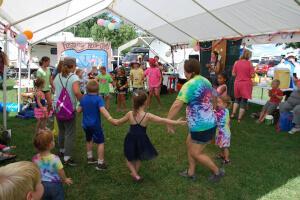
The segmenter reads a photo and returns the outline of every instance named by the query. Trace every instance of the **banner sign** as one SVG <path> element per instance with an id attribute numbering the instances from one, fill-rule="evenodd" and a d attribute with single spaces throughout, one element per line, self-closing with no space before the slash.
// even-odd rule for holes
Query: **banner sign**
<path id="1" fill-rule="evenodd" d="M 86 69 L 87 70 L 91 69 L 94 65 L 98 67 L 103 66 L 107 68 L 110 72 L 112 67 L 110 63 L 112 55 L 112 51 L 110 42 L 62 42 L 57 44 L 57 50 L 58 60 L 61 56 L 66 57 L 72 57 L 76 58 L 77 67 Z"/>

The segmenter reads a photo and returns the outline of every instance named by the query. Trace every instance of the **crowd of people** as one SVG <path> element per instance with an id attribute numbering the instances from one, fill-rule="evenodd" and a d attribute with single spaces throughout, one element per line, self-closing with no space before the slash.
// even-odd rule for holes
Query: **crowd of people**
<path id="1" fill-rule="evenodd" d="M 187 154 L 189 166 L 178 174 L 193 181 L 197 179 L 195 168 L 197 164 L 207 167 L 212 173 L 208 180 L 217 183 L 225 174 L 224 167 L 219 167 L 204 151 L 205 147 L 213 141 L 220 149 L 220 153 L 216 156 L 221 159 L 223 166 L 230 164 L 229 150 L 231 142 L 230 120 L 234 119 L 239 107 L 238 122 L 240 123 L 248 106 L 247 101 L 252 98 L 252 79 L 254 72 L 250 59 L 252 53 L 246 50 L 233 67 L 232 74 L 235 78 L 234 91 L 234 101 L 232 113 L 229 112 L 232 100 L 227 93 L 227 76 L 220 67 L 220 58 L 213 52 L 212 63 L 208 66 L 211 73 L 208 79 L 200 75 L 200 62 L 194 59 L 187 60 L 184 64 L 184 72 L 187 82 L 183 85 L 171 107 L 166 118 L 147 112 L 153 96 L 157 99 L 157 105 L 161 106 L 160 91 L 162 80 L 162 74 L 156 57 L 148 60 L 150 68 L 143 70 L 138 61 L 132 62 L 128 78 L 123 68 L 118 68 L 115 74 L 108 73 L 105 67 L 100 67 L 99 71 L 95 68 L 85 77 L 82 69 L 76 69 L 76 58 L 66 57 L 61 60 L 55 73 L 51 74 L 48 69 L 49 63 L 49 58 L 45 57 L 41 59 L 38 77 L 35 81 L 35 93 L 36 107 L 34 111 L 37 122 L 33 145 L 37 152 L 33 157 L 32 162 L 16 162 L 0 168 L 0 199 L 64 199 L 63 183 L 69 185 L 73 182 L 64 171 L 64 166 L 74 167 L 78 164 L 74 161 L 74 143 L 76 135 L 76 115 L 82 114 L 82 128 L 85 135 L 87 164 L 94 164 L 96 170 L 102 171 L 108 168 L 105 158 L 105 143 L 104 130 L 102 126 L 101 115 L 113 126 L 118 126 L 125 123 L 129 123 L 129 129 L 124 142 L 124 156 L 133 181 L 140 182 L 144 179 L 140 173 L 141 161 L 155 158 L 158 154 L 146 132 L 148 123 L 161 123 L 166 125 L 169 133 L 175 132 L 174 125 L 188 126 L 189 133 L 186 139 Z M 296 76 L 294 80 L 296 89 L 286 102 L 280 104 L 283 95 L 279 88 L 280 83 L 277 79 L 272 81 L 272 88 L 269 93 L 270 99 L 263 108 L 258 123 L 263 122 L 264 118 L 279 106 L 281 111 L 287 111 L 294 110 L 294 120 L 296 131 L 300 130 L 299 111 L 300 83 Z M 53 134 L 46 126 L 47 118 L 54 112 L 59 129 L 58 138 L 58 156 L 50 152 L 56 146 Z M 110 103 L 112 88 L 117 97 L 117 111 L 124 111 L 124 116 L 119 119 L 114 118 L 110 113 L 111 109 Z M 128 111 L 126 105 L 128 88 L 132 86 L 132 108 Z M 176 117 L 179 112 L 186 104 L 186 121 Z M 97 145 L 97 158 L 93 154 L 93 144 Z M 145 81 L 148 85 L 148 93 L 145 89 Z M 52 102 L 51 96 L 51 92 L 55 94 Z M 17 188 L 24 187 L 22 191 Z"/>

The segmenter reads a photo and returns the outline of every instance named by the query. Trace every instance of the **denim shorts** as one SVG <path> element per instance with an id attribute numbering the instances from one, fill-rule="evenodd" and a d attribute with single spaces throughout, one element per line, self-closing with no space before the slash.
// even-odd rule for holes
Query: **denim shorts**
<path id="1" fill-rule="evenodd" d="M 104 143 L 104 135 L 102 129 L 99 127 L 87 127 L 83 128 L 86 135 L 86 141 L 88 142 L 92 141 L 97 144 L 101 144 Z"/>
<path id="2" fill-rule="evenodd" d="M 64 193 L 63 186 L 61 182 L 47 182 L 43 181 L 42 183 L 44 187 L 44 191 L 43 198 L 41 199 L 46 200 L 54 200 L 52 199 L 59 200 L 64 200 Z"/>
<path id="3" fill-rule="evenodd" d="M 215 136 L 216 134 L 216 127 L 214 127 L 212 128 L 204 131 L 192 132 L 192 131 L 190 132 L 191 136 L 192 142 L 198 144 L 206 144 L 210 142 Z"/>

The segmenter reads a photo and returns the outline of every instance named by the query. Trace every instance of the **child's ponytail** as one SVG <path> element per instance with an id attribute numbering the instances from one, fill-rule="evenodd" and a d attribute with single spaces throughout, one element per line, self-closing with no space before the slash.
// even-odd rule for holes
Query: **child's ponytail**
<path id="1" fill-rule="evenodd" d="M 134 92 L 133 95 L 133 116 L 136 117 L 138 110 L 141 106 L 145 105 L 148 96 L 147 95 L 144 91 L 137 91 L 139 92 Z"/>

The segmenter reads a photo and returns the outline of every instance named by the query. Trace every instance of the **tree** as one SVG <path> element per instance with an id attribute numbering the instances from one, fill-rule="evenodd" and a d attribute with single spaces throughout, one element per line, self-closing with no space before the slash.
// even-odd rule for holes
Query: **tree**
<path id="1" fill-rule="evenodd" d="M 91 34 L 92 38 L 96 41 L 110 41 L 113 48 L 116 48 L 125 43 L 137 37 L 136 31 L 135 30 L 132 26 L 124 24 L 121 25 L 120 29 L 111 31 L 108 29 L 104 27 L 101 27 L 96 24 L 95 23 L 91 29 Z"/>
<path id="2" fill-rule="evenodd" d="M 300 48 L 300 42 L 296 42 L 292 43 L 287 43 L 285 44 L 285 48 L 291 48 L 295 49 Z"/>
<path id="3" fill-rule="evenodd" d="M 97 23 L 97 19 L 113 20 L 113 19 L 108 13 L 104 13 L 100 15 L 84 22 L 80 24 L 75 27 L 75 30 L 72 28 L 66 31 L 73 32 L 74 32 L 75 36 L 80 37 L 91 37 L 96 41 L 110 41 L 112 46 L 112 48 L 116 48 L 125 43 L 137 37 L 137 34 L 135 29 L 133 26 L 125 24 L 122 21 L 120 29 L 116 30 L 112 30 L 112 31 L 107 28 L 98 26 Z"/>

